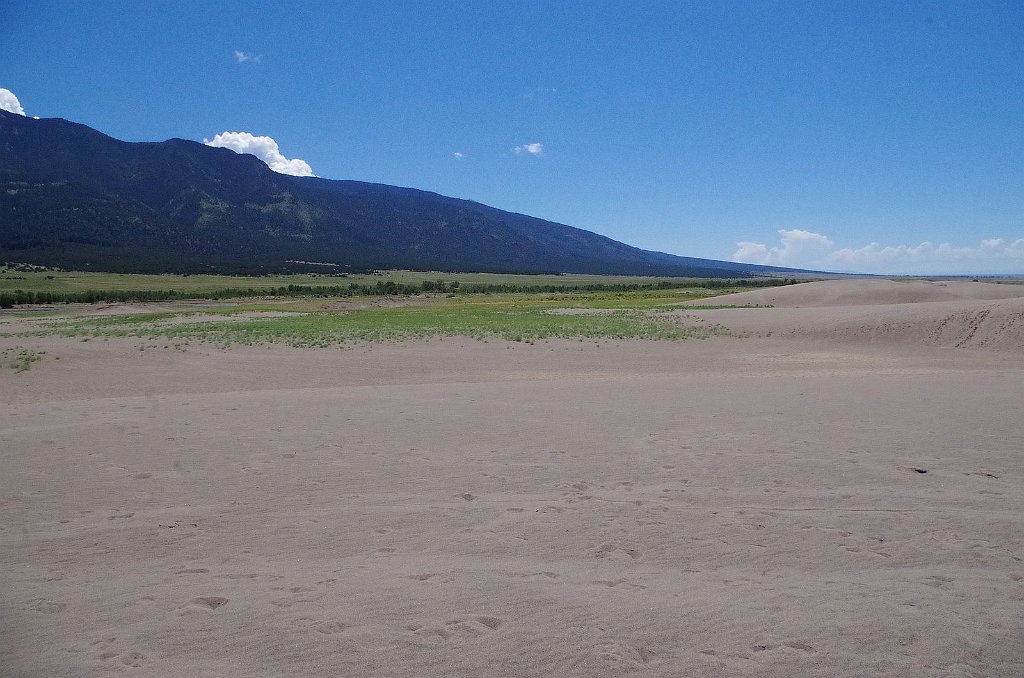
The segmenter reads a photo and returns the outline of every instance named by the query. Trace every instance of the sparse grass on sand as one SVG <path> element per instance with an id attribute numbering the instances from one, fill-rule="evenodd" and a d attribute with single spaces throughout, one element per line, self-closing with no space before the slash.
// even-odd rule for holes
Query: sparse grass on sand
<path id="1" fill-rule="evenodd" d="M 6 367 L 18 372 L 25 372 L 31 369 L 33 363 L 41 360 L 45 352 L 19 346 L 16 346 L 11 348 L 0 350 L 0 367 Z"/>
<path id="2" fill-rule="evenodd" d="M 387 342 L 450 336 L 530 342 L 551 338 L 598 339 L 681 340 L 727 334 L 725 328 L 665 311 L 677 310 L 679 302 L 708 295 L 708 291 L 683 289 L 633 292 L 449 295 L 419 297 L 410 305 L 359 307 L 350 300 L 332 306 L 331 300 L 283 300 L 278 303 L 264 299 L 254 302 L 157 312 L 80 316 L 66 314 L 37 317 L 22 331 L 5 333 L 9 336 L 126 337 L 221 344 L 281 343 L 301 347 L 331 346 L 353 342 Z"/>

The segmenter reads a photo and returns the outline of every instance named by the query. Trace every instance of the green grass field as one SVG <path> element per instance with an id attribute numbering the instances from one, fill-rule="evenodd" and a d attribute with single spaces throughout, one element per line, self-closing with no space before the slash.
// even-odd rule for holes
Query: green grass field
<path id="1" fill-rule="evenodd" d="M 602 339 L 679 340 L 728 334 L 724 328 L 670 313 L 680 302 L 716 294 L 701 287 L 631 292 L 464 294 L 427 295 L 397 300 L 403 305 L 371 305 L 380 299 L 295 299 L 244 301 L 195 305 L 170 304 L 172 310 L 95 316 L 58 310 L 34 314 L 25 327 L 12 331 L 10 322 L 0 324 L 0 337 L 63 336 L 86 340 L 117 337 L 130 337 L 178 346 L 196 342 L 220 345 L 278 343 L 301 347 L 324 347 L 356 342 L 385 342 L 460 336 L 486 340 L 493 338 L 528 343 L 548 339 Z"/>

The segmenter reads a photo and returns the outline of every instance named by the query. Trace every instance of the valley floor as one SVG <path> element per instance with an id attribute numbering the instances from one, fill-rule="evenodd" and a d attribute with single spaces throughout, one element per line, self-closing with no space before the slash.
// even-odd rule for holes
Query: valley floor
<path id="1" fill-rule="evenodd" d="M 1019 298 L 843 298 L 839 280 L 806 299 L 808 285 L 771 291 L 775 308 L 686 310 L 750 336 L 681 341 L 539 341 L 533 344 L 455 338 L 313 350 L 283 346 L 146 348 L 136 339 L 2 338 L 0 351 L 31 350 L 37 358 L 22 371 L 0 370 L 0 674 L 7 676 L 620 676 L 1018 676 L 1024 674 L 1024 426 L 1024 342 L 1016 343 Z"/>

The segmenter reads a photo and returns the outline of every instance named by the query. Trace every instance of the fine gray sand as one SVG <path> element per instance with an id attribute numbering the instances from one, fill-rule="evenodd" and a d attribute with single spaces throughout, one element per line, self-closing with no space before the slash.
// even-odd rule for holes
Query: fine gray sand
<path id="1" fill-rule="evenodd" d="M 0 339 L 0 348 L 27 344 L 48 353 L 27 372 L 0 372 L 0 676 L 400 676 L 1024 676 L 1024 286 L 834 281 L 735 295 L 708 303 L 773 304 L 775 308 L 681 309 L 749 336 L 684 342 L 539 342 L 535 345 L 459 339 L 329 350 L 256 347 L 138 350 L 138 340 Z"/>

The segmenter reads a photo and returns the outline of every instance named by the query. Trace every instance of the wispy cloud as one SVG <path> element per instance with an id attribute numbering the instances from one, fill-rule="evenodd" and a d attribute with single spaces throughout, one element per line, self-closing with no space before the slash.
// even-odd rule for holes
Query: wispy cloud
<path id="1" fill-rule="evenodd" d="M 0 88 L 0 110 L 2 110 L 24 116 L 26 116 L 25 111 L 16 95 L 8 89 Z"/>
<path id="2" fill-rule="evenodd" d="M 534 156 L 539 156 L 543 155 L 543 145 L 537 142 L 520 145 L 513 148 L 513 152 L 517 155 L 527 154 Z"/>
<path id="3" fill-rule="evenodd" d="M 226 131 L 216 135 L 213 139 L 204 139 L 203 143 L 209 146 L 228 148 L 238 153 L 244 153 L 251 154 L 262 160 L 275 172 L 296 176 L 315 176 L 309 164 L 300 158 L 287 159 L 280 151 L 278 144 L 271 136 L 256 136 L 248 132 L 236 132 Z"/>
<path id="4" fill-rule="evenodd" d="M 238 50 L 234 50 L 234 57 L 238 63 L 252 63 L 257 64 L 261 63 L 261 56 L 259 55 Z"/>
<path id="5" fill-rule="evenodd" d="M 836 248 L 834 242 L 825 235 L 803 230 L 779 230 L 779 244 L 774 246 L 748 241 L 738 243 L 732 259 L 741 262 L 814 269 L 874 273 L 940 274 L 1003 273 L 1024 273 L 1024 238 L 1010 240 L 1002 238 L 983 239 L 975 246 L 957 246 L 947 242 L 937 244 L 927 241 L 914 245 L 883 245 L 875 242 L 859 247 Z"/>
<path id="6" fill-rule="evenodd" d="M 463 152 L 458 151 L 452 152 L 452 156 L 457 159 L 461 159 L 465 157 Z"/>

